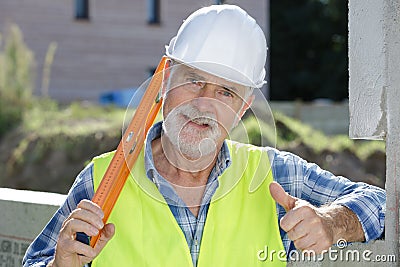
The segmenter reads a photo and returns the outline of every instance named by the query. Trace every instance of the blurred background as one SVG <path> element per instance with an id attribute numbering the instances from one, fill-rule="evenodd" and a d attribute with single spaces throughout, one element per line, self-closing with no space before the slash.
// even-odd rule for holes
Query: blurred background
<path id="1" fill-rule="evenodd" d="M 348 105 L 348 35 L 348 2 L 343 0 L 218 0 L 199 0 L 195 1 L 173 0 L 37 0 L 33 1 L 15 0 L 1 0 L 0 5 L 0 187 L 5 187 L 66 193 L 79 171 L 96 155 L 116 148 L 120 138 L 125 108 L 135 91 L 153 72 L 164 52 L 164 47 L 175 34 L 183 19 L 198 8 L 212 4 L 238 4 L 255 18 L 266 34 L 269 47 L 268 61 L 266 67 L 268 71 L 268 84 L 261 90 L 269 103 L 275 118 L 277 135 L 274 140 L 279 149 L 291 151 L 339 175 L 384 187 L 385 171 L 385 142 L 352 140 L 347 137 L 349 120 Z M 264 144 L 263 138 L 268 138 L 267 127 L 255 127 L 254 118 L 249 114 L 245 121 L 251 142 L 257 145 Z"/>

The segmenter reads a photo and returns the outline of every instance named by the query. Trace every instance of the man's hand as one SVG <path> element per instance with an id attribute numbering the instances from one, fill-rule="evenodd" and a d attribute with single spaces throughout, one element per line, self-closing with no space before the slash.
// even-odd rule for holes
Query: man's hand
<path id="1" fill-rule="evenodd" d="M 356 215 L 350 210 L 343 206 L 337 205 L 331 205 L 318 208 L 303 200 L 294 197 L 286 193 L 282 187 L 276 182 L 270 183 L 270 192 L 275 201 L 285 209 L 287 213 L 281 218 L 280 225 L 283 230 L 287 232 L 288 236 L 294 243 L 297 249 L 304 250 L 311 250 L 318 254 L 327 250 L 336 242 L 340 239 L 344 239 L 349 242 L 354 241 L 364 241 L 364 233 Z"/>
<path id="2" fill-rule="evenodd" d="M 97 256 L 107 243 L 114 235 L 115 229 L 113 224 L 104 225 L 102 219 L 104 215 L 100 207 L 94 203 L 88 200 L 82 200 L 77 207 L 68 217 L 63 224 L 56 247 L 56 250 L 54 260 L 47 266 L 60 267 L 66 266 L 70 267 L 81 266 L 92 261 Z M 93 248 L 76 240 L 76 233 L 82 232 L 90 236 L 95 236 L 100 232 L 100 237 L 95 247 Z"/>

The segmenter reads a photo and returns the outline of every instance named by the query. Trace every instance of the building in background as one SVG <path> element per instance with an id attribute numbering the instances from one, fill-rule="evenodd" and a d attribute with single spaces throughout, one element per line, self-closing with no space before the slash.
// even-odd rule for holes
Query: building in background
<path id="1" fill-rule="evenodd" d="M 86 100 L 97 102 L 102 93 L 114 90 L 137 87 L 148 78 L 158 63 L 164 52 L 164 47 L 175 34 L 182 20 L 195 10 L 203 6 L 225 2 L 239 5 L 255 18 L 265 32 L 266 20 L 266 1 L 252 0 L 223 1 L 219 0 L 198 0 L 194 1 L 180 0 L 54 0 L 37 0 L 33 1 L 15 0 L 0 0 L 0 31 L 4 32 L 8 24 L 13 23 L 17 24 L 21 29 L 28 47 L 33 50 L 37 62 L 35 94 L 40 95 L 42 84 L 42 74 L 46 53 L 51 42 L 55 42 L 57 46 L 51 72 L 49 87 L 49 96 L 61 102 L 66 103 L 77 100 Z"/>

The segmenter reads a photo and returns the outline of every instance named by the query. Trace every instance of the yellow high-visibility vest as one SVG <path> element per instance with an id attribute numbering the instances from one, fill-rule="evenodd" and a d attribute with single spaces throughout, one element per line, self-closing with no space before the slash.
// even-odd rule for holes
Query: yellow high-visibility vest
<path id="1" fill-rule="evenodd" d="M 272 172 L 266 150 L 258 147 L 227 141 L 231 157 L 232 163 L 219 178 L 219 186 L 214 195 L 210 204 L 202 238 L 197 266 L 201 267 L 222 266 L 232 267 L 257 266 L 286 266 L 286 258 L 279 231 L 275 202 L 269 192 L 268 186 L 273 180 Z M 116 233 L 103 250 L 93 262 L 92 266 L 99 267 L 121 266 L 150 267 L 180 267 L 193 266 L 189 248 L 184 235 L 164 199 L 153 182 L 146 176 L 142 151 L 132 171 L 110 216 L 109 221 L 115 224 Z M 94 185 L 96 190 L 114 153 L 110 152 L 94 158 Z"/>

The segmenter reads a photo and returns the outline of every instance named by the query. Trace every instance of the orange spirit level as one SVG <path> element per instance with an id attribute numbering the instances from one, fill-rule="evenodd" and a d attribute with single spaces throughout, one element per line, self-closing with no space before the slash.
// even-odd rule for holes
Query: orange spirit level
<path id="1" fill-rule="evenodd" d="M 104 213 L 103 223 L 106 223 L 115 204 L 135 162 L 143 146 L 147 132 L 153 123 L 160 109 L 162 102 L 161 96 L 159 95 L 162 83 L 162 73 L 165 67 L 166 57 L 164 56 L 161 60 L 155 72 L 130 123 L 125 132 L 109 165 L 102 179 L 100 184 L 93 197 L 92 201 L 100 206 Z M 99 235 L 91 238 L 90 244 L 93 248 L 98 241 Z"/>

